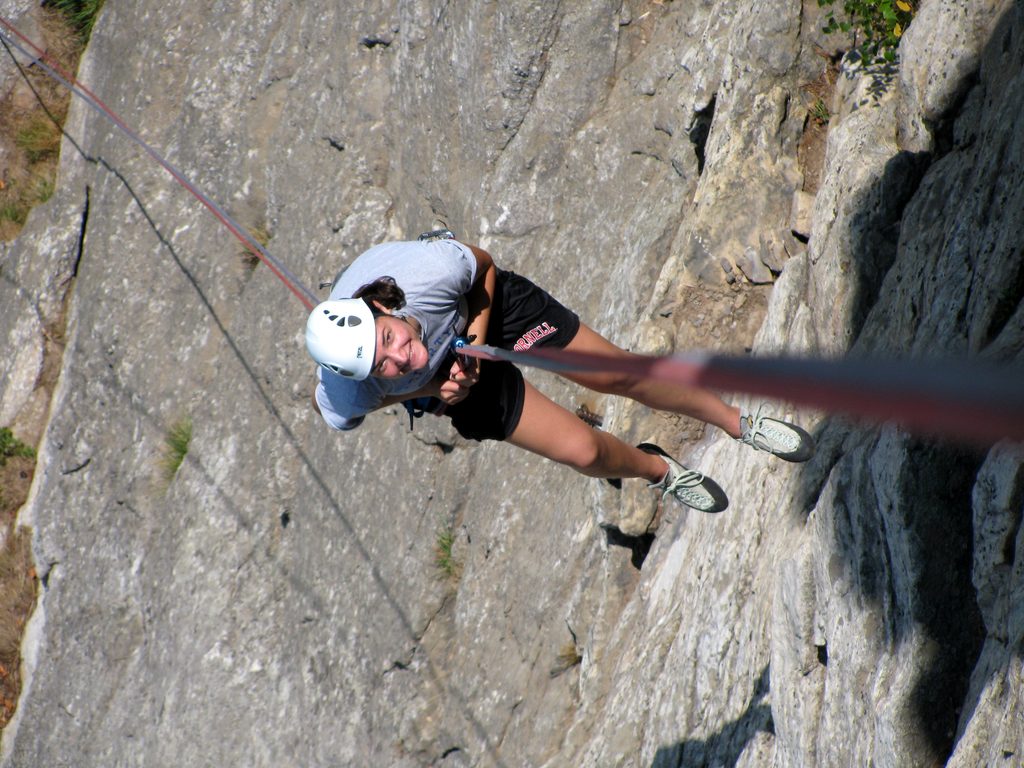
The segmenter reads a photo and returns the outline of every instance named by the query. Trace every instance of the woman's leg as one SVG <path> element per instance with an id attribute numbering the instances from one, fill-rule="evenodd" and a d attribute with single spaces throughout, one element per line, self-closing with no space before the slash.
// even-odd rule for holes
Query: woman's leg
<path id="1" fill-rule="evenodd" d="M 657 456 L 629 445 L 608 433 L 594 429 L 541 393 L 527 381 L 525 387 L 523 407 L 518 425 L 508 438 L 507 442 L 573 468 L 588 476 L 625 478 L 634 477 L 644 478 L 653 483 L 661 481 L 668 470 L 668 464 Z"/>
<path id="2" fill-rule="evenodd" d="M 740 410 L 727 404 L 709 390 L 618 373 L 561 373 L 566 378 L 595 391 L 629 397 L 653 409 L 683 414 L 720 428 L 736 439 L 740 436 Z M 573 351 L 629 358 L 632 354 L 618 347 L 581 322 L 579 331 L 565 349 Z"/>

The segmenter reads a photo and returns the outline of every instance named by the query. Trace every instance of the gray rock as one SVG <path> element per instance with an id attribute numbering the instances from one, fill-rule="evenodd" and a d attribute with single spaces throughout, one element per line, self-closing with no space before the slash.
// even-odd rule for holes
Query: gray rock
<path id="1" fill-rule="evenodd" d="M 775 233 L 770 232 L 761 234 L 760 241 L 759 258 L 762 264 L 768 268 L 775 275 L 781 273 L 789 256 L 783 237 Z"/>
<path id="2" fill-rule="evenodd" d="M 814 204 L 814 196 L 801 190 L 793 192 L 791 211 L 789 221 L 789 230 L 805 240 L 811 236 L 812 209 Z"/>
<path id="3" fill-rule="evenodd" d="M 737 259 L 737 266 L 749 282 L 756 284 L 766 284 L 772 282 L 773 278 L 772 273 L 764 263 L 761 258 L 761 253 L 751 248 L 747 248 L 744 252 L 741 258 Z"/>
<path id="4" fill-rule="evenodd" d="M 786 259 L 806 253 L 807 248 L 806 244 L 797 239 L 797 238 L 790 229 L 782 234 L 782 238 L 785 251 Z"/>

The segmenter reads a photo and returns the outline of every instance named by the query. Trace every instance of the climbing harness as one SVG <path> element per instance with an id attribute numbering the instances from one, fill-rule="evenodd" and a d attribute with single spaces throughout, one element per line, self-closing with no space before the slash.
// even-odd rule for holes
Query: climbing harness
<path id="1" fill-rule="evenodd" d="M 446 408 L 445 403 L 438 398 L 430 396 L 422 397 L 404 401 L 402 403 L 409 417 L 409 430 L 413 432 L 414 426 L 414 420 L 420 418 L 428 413 L 438 416 L 442 416 Z"/>

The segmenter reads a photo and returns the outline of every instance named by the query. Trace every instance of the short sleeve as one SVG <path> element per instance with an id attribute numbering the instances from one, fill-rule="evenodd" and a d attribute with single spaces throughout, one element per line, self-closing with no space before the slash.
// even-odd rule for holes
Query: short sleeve
<path id="1" fill-rule="evenodd" d="M 451 274 L 456 285 L 456 292 L 461 295 L 467 293 L 471 288 L 476 277 L 477 264 L 476 257 L 469 247 L 455 240 L 438 241 L 437 245 L 456 250 L 452 257 Z"/>
<path id="2" fill-rule="evenodd" d="M 346 431 L 358 427 L 364 419 L 366 414 L 378 407 L 383 399 L 383 394 L 377 391 L 372 380 L 358 382 L 318 369 L 317 373 L 319 381 L 315 391 L 315 397 L 321 416 L 327 425 L 336 430 Z"/>

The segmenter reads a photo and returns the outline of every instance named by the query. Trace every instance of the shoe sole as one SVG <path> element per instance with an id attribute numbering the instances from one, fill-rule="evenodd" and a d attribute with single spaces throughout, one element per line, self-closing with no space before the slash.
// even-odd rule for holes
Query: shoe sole
<path id="1" fill-rule="evenodd" d="M 767 451 L 770 453 L 786 461 L 794 463 L 800 463 L 808 461 L 815 453 L 816 446 L 814 438 L 799 426 L 774 419 L 766 419 L 780 425 L 784 429 L 791 430 L 800 436 L 800 448 L 795 451 L 784 453 L 786 452 Z"/>
<path id="2" fill-rule="evenodd" d="M 677 496 L 674 497 L 681 503 L 697 511 L 709 514 L 717 514 L 728 508 L 729 503 L 728 498 L 723 489 L 711 479 L 705 475 L 699 487 L 703 489 L 713 500 L 713 506 L 709 508 L 702 508 L 689 504 Z M 642 451 L 675 461 L 676 460 L 658 446 L 650 443 L 642 443 L 637 446 Z"/>

